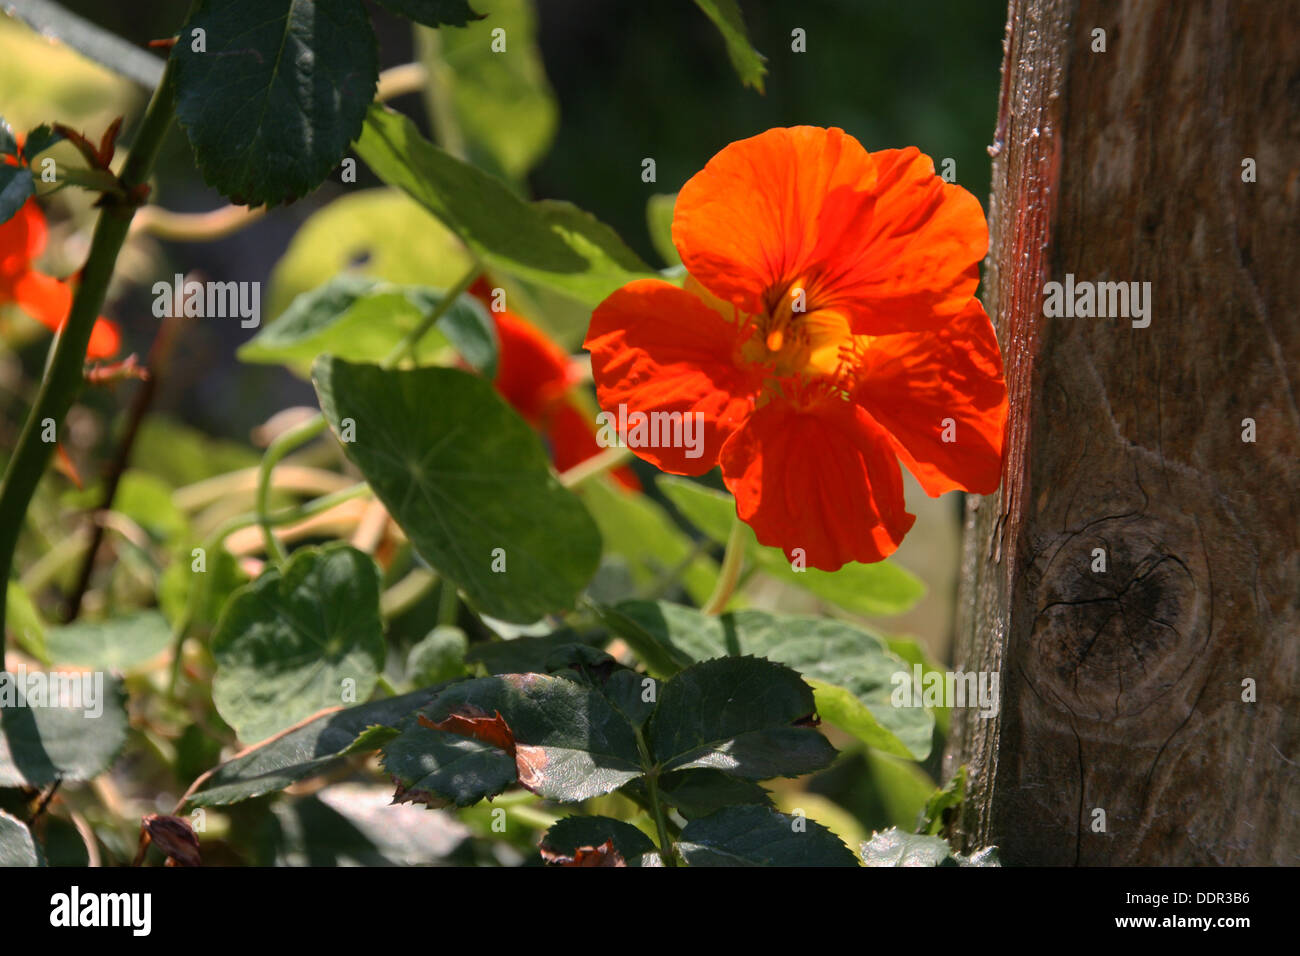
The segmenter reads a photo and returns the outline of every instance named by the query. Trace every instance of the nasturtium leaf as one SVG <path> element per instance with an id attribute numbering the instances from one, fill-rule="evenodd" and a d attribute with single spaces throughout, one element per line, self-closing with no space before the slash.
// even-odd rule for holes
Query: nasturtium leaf
<path id="1" fill-rule="evenodd" d="M 764 78 L 767 72 L 764 56 L 754 49 L 749 40 L 741 12 L 736 0 L 695 0 L 697 5 L 715 25 L 724 39 L 728 56 L 743 84 L 754 88 L 762 94 L 764 87 Z"/>
<path id="2" fill-rule="evenodd" d="M 541 855 L 549 862 L 572 860 L 580 849 L 599 847 L 608 841 L 627 867 L 663 866 L 658 849 L 652 840 L 633 825 L 610 817 L 600 816 L 570 816 L 559 820 L 548 829 L 540 844 Z"/>
<path id="3" fill-rule="evenodd" d="M 377 105 L 367 114 L 363 133 L 356 144 L 357 152 L 384 182 L 404 190 L 438 218 L 489 267 L 550 287 L 593 307 L 626 282 L 655 275 L 609 227 L 568 203 L 545 201 L 531 204 L 519 198 L 502 181 L 456 158 L 425 140 L 408 118 Z"/>
<path id="4" fill-rule="evenodd" d="M 217 806 L 228 805 L 280 790 L 300 780 L 323 771 L 343 755 L 375 749 L 393 736 L 385 731 L 429 702 L 443 688 L 430 687 L 396 697 L 386 698 L 325 714 L 238 756 L 218 767 L 187 800 L 186 806 Z"/>
<path id="5" fill-rule="evenodd" d="M 465 633 L 459 627 L 444 625 L 435 627 L 425 638 L 415 644 L 408 652 L 405 667 L 407 681 L 417 686 L 424 686 L 464 676 L 467 672 L 465 657 L 468 649 L 468 641 Z"/>
<path id="6" fill-rule="evenodd" d="M 367 277 L 344 274 L 294 299 L 287 310 L 265 326 L 238 350 L 237 356 L 244 362 L 284 364 L 296 371 L 306 371 L 319 354 L 327 352 L 350 361 L 381 361 L 441 303 L 443 291 L 415 285 L 401 285 Z M 451 305 L 416 346 L 416 353 L 428 355 L 450 341 L 469 364 L 491 377 L 496 364 L 497 340 L 494 325 L 480 303 L 464 295 Z"/>
<path id="7" fill-rule="evenodd" d="M 378 72 L 377 42 L 364 6 L 356 0 L 202 0 L 183 27 L 171 54 L 175 73 L 175 108 L 206 181 L 235 202 L 256 205 L 293 201 L 320 184 L 338 164 L 357 135 L 375 92 Z"/>
<path id="8" fill-rule="evenodd" d="M 379 575 L 372 558 L 350 547 L 338 544 L 295 552 L 284 571 L 272 566 L 230 598 L 210 642 L 217 669 L 213 682 L 213 699 L 219 713 L 244 741 L 259 741 L 323 709 L 350 700 L 363 700 L 371 694 L 384 663 L 385 645 L 379 613 Z"/>
<path id="9" fill-rule="evenodd" d="M 82 620 L 50 630 L 46 637 L 51 660 L 57 665 L 75 665 L 88 668 L 126 672 L 157 657 L 166 651 L 172 640 L 171 629 L 163 615 L 154 609 L 97 621 Z"/>
<path id="10" fill-rule="evenodd" d="M 449 805 L 467 806 L 500 793 L 516 781 L 516 758 L 499 747 L 476 739 L 429 727 L 412 716 L 402 720 L 400 735 L 384 745 L 380 763 L 397 785 L 394 803 L 417 802 L 432 807 Z"/>
<path id="11" fill-rule="evenodd" d="M 510 743 L 515 747 L 520 785 L 543 797 L 563 802 L 575 802 L 608 793 L 641 775 L 644 770 L 634 731 L 626 719 L 597 690 L 561 677 L 536 674 L 514 674 L 470 680 L 448 686 L 423 713 L 429 721 L 444 726 L 451 720 L 480 720 L 500 714 L 508 726 Z"/>
<path id="12" fill-rule="evenodd" d="M 125 742 L 127 733 L 126 694 L 121 679 L 101 672 L 0 672 L 0 787 L 43 787 L 59 779 L 78 782 L 91 779 L 109 767 Z"/>
<path id="13" fill-rule="evenodd" d="M 537 436 L 483 378 L 456 369 L 432 368 L 392 371 L 321 356 L 312 372 L 323 411 L 337 435 L 345 436 L 343 420 L 352 420 L 355 433 L 342 446 L 418 551 L 436 569 L 459 586 L 471 603 L 483 613 L 505 621 L 527 623 L 572 606 L 599 563 L 600 539 L 595 525 L 578 498 L 559 484 Z"/>
<path id="14" fill-rule="evenodd" d="M 904 661 L 915 672 L 915 665 L 921 665 L 922 688 L 931 674 L 936 674 L 945 679 L 945 671 L 916 640 L 903 637 L 887 637 L 886 641 L 890 651 Z M 951 718 L 951 703 L 945 698 L 929 708 L 941 733 L 948 735 Z"/>
<path id="15" fill-rule="evenodd" d="M 680 256 L 672 239 L 671 228 L 677 195 L 673 194 L 654 194 L 647 199 L 646 212 L 647 226 L 651 243 L 666 265 L 670 267 L 682 264 Z"/>
<path id="16" fill-rule="evenodd" d="M 861 844 L 860 851 L 864 865 L 871 867 L 912 867 L 957 866 L 1000 867 L 995 848 L 991 847 L 984 848 L 968 856 L 952 850 L 945 840 L 937 836 L 908 833 L 897 828 L 874 833 L 870 840 Z"/>
<path id="17" fill-rule="evenodd" d="M 0 224 L 5 223 L 14 216 L 35 192 L 33 177 L 30 170 L 25 167 L 12 166 L 0 162 Z"/>
<path id="18" fill-rule="evenodd" d="M 792 777 L 824 768 L 834 760 L 837 751 L 810 723 L 815 708 L 812 691 L 796 673 L 779 663 L 752 657 L 725 657 L 696 664 L 678 673 L 660 690 L 658 705 L 648 724 L 648 744 L 659 767 L 665 771 L 711 767 L 745 779 L 759 780 L 782 776 Z"/>
<path id="19" fill-rule="evenodd" d="M 11 578 L 6 585 L 6 616 L 3 625 L 19 646 L 30 655 L 45 664 L 50 663 L 46 642 L 47 625 L 39 610 L 19 581 Z"/>
<path id="20" fill-rule="evenodd" d="M 668 602 L 626 601 L 602 610 L 602 618 L 627 641 L 652 671 L 666 676 L 692 661 L 745 654 L 767 658 L 793 668 L 811 683 L 816 693 L 816 709 L 823 718 L 882 751 L 919 760 L 929 755 L 933 733 L 933 719 L 924 707 L 895 707 L 893 699 L 899 674 L 909 675 L 910 667 L 892 654 L 877 635 L 844 622 L 828 619 L 786 616 L 746 609 L 715 617 Z"/>
<path id="21" fill-rule="evenodd" d="M 399 189 L 383 187 L 355 191 L 336 198 L 313 213 L 301 224 L 271 274 L 265 315 L 281 315 L 296 297 L 320 287 L 342 274 L 361 275 L 402 285 L 422 284 L 451 289 L 475 263 L 458 239 L 416 201 Z"/>
<path id="22" fill-rule="evenodd" d="M 532 0 L 478 0 L 476 6 L 486 17 L 462 30 L 417 30 L 417 50 L 429 73 L 429 104 L 435 116 L 444 109 L 438 123 L 445 146 L 477 165 L 509 182 L 517 181 L 545 155 L 553 140 L 558 122 L 558 109 L 547 79 L 536 37 L 536 15 Z"/>
<path id="23" fill-rule="evenodd" d="M 42 865 L 41 858 L 29 829 L 23 822 L 0 810 L 0 868 L 17 867 L 37 867 Z"/>
<path id="24" fill-rule="evenodd" d="M 466 27 L 470 21 L 482 19 L 483 15 L 471 8 L 468 0 L 378 0 L 381 4 L 399 15 L 421 24 L 432 27 L 444 25 L 456 27 Z"/>
<path id="25" fill-rule="evenodd" d="M 688 821 L 676 846 L 678 853 L 690 866 L 858 866 L 852 851 L 826 827 L 805 817 L 783 814 L 767 807 L 755 806 L 738 806 L 721 810 L 706 817 Z"/>
<path id="26" fill-rule="evenodd" d="M 745 528 L 745 554 L 764 573 L 809 592 L 852 613 L 869 616 L 901 614 L 912 608 L 926 592 L 923 583 L 908 571 L 887 560 L 870 564 L 850 563 L 833 573 L 814 568 L 794 569 L 780 549 L 760 545 L 751 529 Z M 734 499 L 729 495 L 684 478 L 661 475 L 657 480 L 658 488 L 688 520 L 714 542 L 725 543 L 736 515 Z"/>

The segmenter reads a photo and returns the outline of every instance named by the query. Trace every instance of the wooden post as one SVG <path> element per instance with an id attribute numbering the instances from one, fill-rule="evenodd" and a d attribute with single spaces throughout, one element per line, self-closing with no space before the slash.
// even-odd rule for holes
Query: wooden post
<path id="1" fill-rule="evenodd" d="M 1300 420 L 1295 379 L 1300 375 L 1300 8 L 1266 0 L 1011 0 L 990 209 L 992 238 L 984 289 L 1005 355 L 1011 403 L 1004 482 L 998 495 L 969 502 L 956 660 L 959 667 L 1000 674 L 1000 713 L 993 719 L 958 713 L 945 766 L 968 765 L 971 777 L 958 833 L 967 846 L 998 844 L 1005 862 L 1054 865 L 1297 864 L 1300 858 Z M 1045 283 L 1150 283 L 1149 318 L 1045 317 Z"/>

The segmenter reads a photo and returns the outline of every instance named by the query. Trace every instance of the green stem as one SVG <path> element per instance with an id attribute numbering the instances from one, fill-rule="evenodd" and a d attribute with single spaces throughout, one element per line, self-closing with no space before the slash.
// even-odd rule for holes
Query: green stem
<path id="1" fill-rule="evenodd" d="M 613 446 L 570 468 L 559 475 L 559 480 L 564 487 L 572 490 L 592 479 L 616 468 L 633 457 L 632 451 L 625 447 Z"/>
<path id="2" fill-rule="evenodd" d="M 62 422 L 82 388 L 84 359 L 92 330 L 100 311 L 136 206 L 132 200 L 106 193 L 102 198 L 103 207 L 95 227 L 89 254 L 66 322 L 54 340 L 42 382 L 0 486 L 0 584 L 10 579 L 15 549 L 28 506 L 56 446 L 43 440 L 44 421 Z M 173 73 L 170 59 L 147 109 L 119 178 L 124 197 L 134 195 L 146 182 L 165 135 L 173 119 Z M 4 662 L 5 636 L 3 626 L 6 588 L 0 587 L 0 667 Z"/>
<path id="3" fill-rule="evenodd" d="M 382 367 L 390 369 L 396 366 L 406 354 L 412 352 L 417 344 L 467 290 L 480 275 L 480 267 L 476 264 L 466 273 L 456 286 L 446 292 L 436 307 L 413 329 L 405 335 L 382 362 Z"/>
<path id="4" fill-rule="evenodd" d="M 436 621 L 438 626 L 453 626 L 457 622 L 459 607 L 459 598 L 456 585 L 444 577 L 441 581 Z"/>
<path id="5" fill-rule="evenodd" d="M 742 567 L 746 540 L 744 523 L 736 516 L 733 522 L 726 545 L 724 556 L 718 579 L 713 592 L 702 609 L 704 613 L 714 615 L 721 614 L 735 591 Z"/>
<path id="6" fill-rule="evenodd" d="M 285 550 L 274 534 L 269 519 L 269 499 L 274 468 L 286 455 L 314 438 L 324 431 L 327 425 L 324 415 L 318 414 L 307 421 L 283 433 L 271 442 L 264 455 L 260 466 L 255 504 L 258 522 L 262 529 L 267 557 L 282 566 L 287 558 Z"/>
<path id="7" fill-rule="evenodd" d="M 676 867 L 674 846 L 669 834 L 663 806 L 659 795 L 658 784 L 659 767 L 654 762 L 641 729 L 636 727 L 635 734 L 642 765 L 647 769 L 645 776 L 647 794 L 658 833 L 660 855 L 665 867 Z"/>

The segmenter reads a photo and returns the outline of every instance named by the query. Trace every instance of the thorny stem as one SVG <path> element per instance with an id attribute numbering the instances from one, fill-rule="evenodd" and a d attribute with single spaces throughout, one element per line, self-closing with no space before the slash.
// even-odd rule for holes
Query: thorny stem
<path id="1" fill-rule="evenodd" d="M 722 566 L 714 590 L 702 609 L 705 614 L 717 615 L 723 612 L 735 590 L 743 563 L 745 539 L 745 526 L 739 518 L 735 516 L 726 545 Z"/>
<path id="2" fill-rule="evenodd" d="M 55 443 L 42 440 L 46 421 L 61 423 L 82 388 L 84 360 L 91 333 L 104 301 L 117 258 L 136 208 L 134 202 L 105 192 L 89 253 L 67 320 L 53 342 L 45 374 L 0 486 L 0 585 L 9 581 L 16 545 L 28 506 L 53 453 Z M 173 119 L 173 73 L 170 59 L 142 120 L 137 135 L 118 180 L 125 196 L 134 195 L 146 182 L 165 135 Z M 5 636 L 3 625 L 7 588 L 0 586 L 0 668 L 4 662 Z"/>

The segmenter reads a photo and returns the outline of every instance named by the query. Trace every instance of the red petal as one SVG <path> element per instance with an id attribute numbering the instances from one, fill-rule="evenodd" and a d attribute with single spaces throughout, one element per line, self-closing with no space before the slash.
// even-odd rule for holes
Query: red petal
<path id="1" fill-rule="evenodd" d="M 796 549 L 802 549 L 807 565 L 832 572 L 849 561 L 876 562 L 894 552 L 915 519 L 906 512 L 899 464 L 884 432 L 859 406 L 831 397 L 804 411 L 784 403 L 771 403 L 758 410 L 724 446 L 721 457 L 724 481 L 736 498 L 739 517 L 753 527 L 761 544 L 780 547 L 793 562 Z"/>
<path id="2" fill-rule="evenodd" d="M 757 136 L 729 144 L 683 187 L 676 200 L 672 236 L 687 270 L 716 296 L 753 315 L 766 310 L 765 295 L 782 294 L 790 283 L 814 269 L 822 259 L 835 254 L 870 215 L 876 174 L 871 157 L 855 139 L 840 130 L 805 127 L 769 130 Z"/>
<path id="3" fill-rule="evenodd" d="M 551 455 L 556 468 L 561 473 L 604 452 L 596 438 L 592 419 L 577 407 L 568 401 L 558 403 L 544 421 L 544 430 L 551 447 Z M 625 467 L 612 471 L 613 477 L 630 490 L 641 491 L 641 485 L 632 470 Z"/>
<path id="4" fill-rule="evenodd" d="M 0 273 L 11 275 L 26 270 L 33 259 L 40 255 L 46 243 L 47 230 L 45 218 L 38 204 L 30 198 L 11 219 L 0 225 Z"/>
<path id="5" fill-rule="evenodd" d="M 628 414 L 700 414 L 703 430 L 698 457 L 690 457 L 686 447 L 633 447 L 638 456 L 667 472 L 685 475 L 701 475 L 716 465 L 722 444 L 751 411 L 751 397 L 761 384 L 756 374 L 738 365 L 736 352 L 741 341 L 739 328 L 690 293 L 660 280 L 637 280 L 612 293 L 594 312 L 585 345 L 592 355 L 592 371 L 601 408 L 617 419 L 622 405 Z"/>
<path id="6" fill-rule="evenodd" d="M 57 332 L 69 313 L 73 298 L 71 289 L 64 283 L 52 277 L 32 271 L 27 271 L 16 277 L 11 288 L 15 302 L 27 313 L 53 332 Z"/>
<path id="7" fill-rule="evenodd" d="M 952 323 L 934 332 L 895 335 L 873 338 L 865 353 L 855 397 L 888 432 L 900 457 L 931 497 L 956 489 L 985 494 L 995 491 L 1000 480 L 1007 397 L 1001 357 L 994 330 L 979 301 L 974 298 Z M 944 442 L 945 430 L 953 440 Z M 945 429 L 945 421 L 951 419 L 951 428 Z"/>

